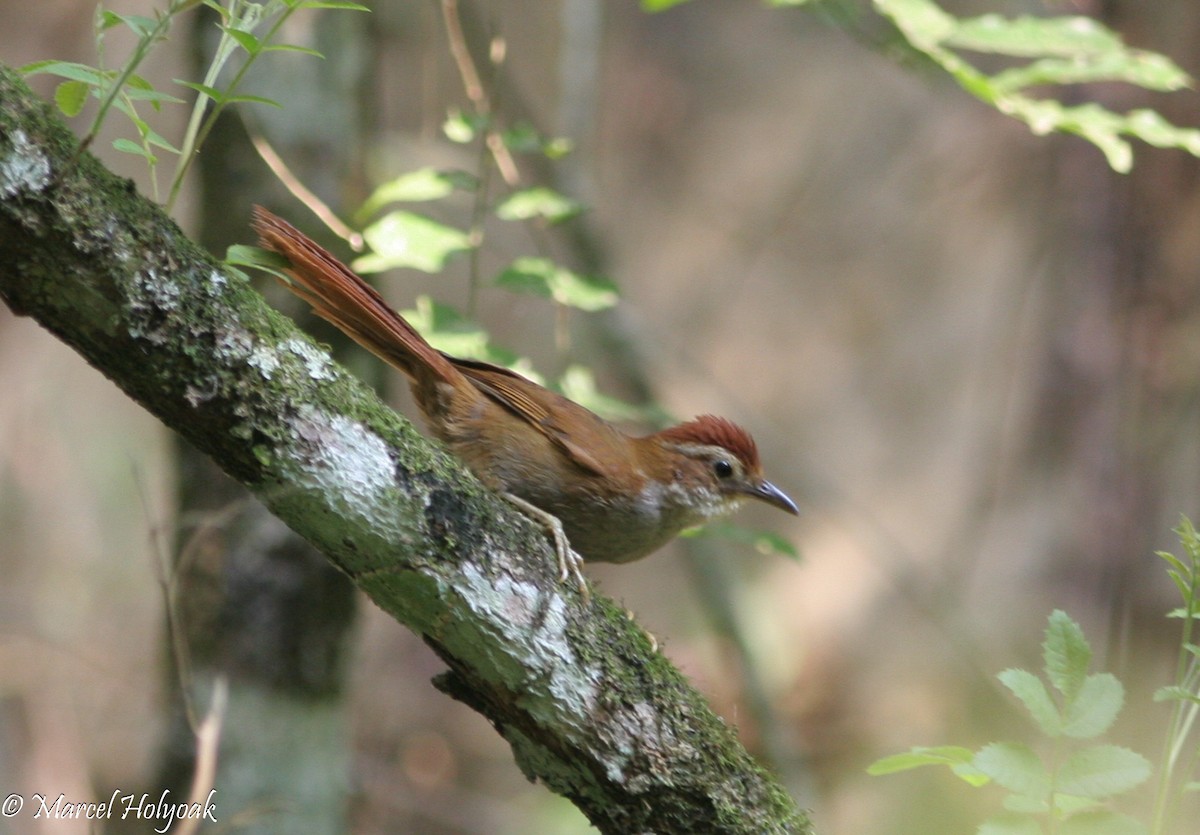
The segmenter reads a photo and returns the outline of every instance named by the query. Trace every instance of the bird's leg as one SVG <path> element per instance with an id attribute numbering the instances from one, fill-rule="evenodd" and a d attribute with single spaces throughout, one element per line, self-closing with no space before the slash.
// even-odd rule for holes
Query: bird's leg
<path id="1" fill-rule="evenodd" d="M 553 538 L 558 564 L 560 582 L 565 583 L 572 578 L 576 581 L 577 587 L 586 600 L 591 596 L 581 569 L 585 560 L 571 548 L 560 520 L 552 514 L 511 493 L 504 492 L 500 494 L 509 502 L 541 524 Z"/>

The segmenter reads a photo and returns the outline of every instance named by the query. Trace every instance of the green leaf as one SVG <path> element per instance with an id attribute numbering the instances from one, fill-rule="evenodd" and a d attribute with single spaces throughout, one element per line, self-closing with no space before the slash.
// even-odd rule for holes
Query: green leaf
<path id="1" fill-rule="evenodd" d="M 957 21 L 930 0 L 875 0 L 876 7 L 893 21 L 915 47 L 927 52 L 931 52 L 938 48 L 944 40 L 953 34 Z"/>
<path id="2" fill-rule="evenodd" d="M 1128 749 L 1113 745 L 1099 745 L 1080 750 L 1071 755 L 1058 771 L 1055 789 L 1062 793 L 1086 798 L 1103 799 L 1129 790 L 1148 779 L 1151 769 L 1149 762 L 1141 755 Z"/>
<path id="3" fill-rule="evenodd" d="M 545 141 L 539 132 L 528 122 L 521 122 L 502 132 L 501 140 L 506 147 L 517 153 L 534 153 L 542 151 Z"/>
<path id="4" fill-rule="evenodd" d="M 1036 819 L 1024 814 L 1010 812 L 997 815 L 985 820 L 976 831 L 976 835 L 1044 835 L 1044 830 Z"/>
<path id="5" fill-rule="evenodd" d="M 991 77 L 991 83 L 1000 91 L 1009 92 L 1032 86 L 1093 83 L 1103 81 L 1119 81 L 1157 91 L 1173 91 L 1189 86 L 1191 78 L 1165 56 L 1137 51 L 1123 51 L 1086 58 L 1077 57 L 1040 59 L 1022 67 L 1009 68 Z"/>
<path id="6" fill-rule="evenodd" d="M 270 273 L 290 284 L 292 280 L 285 271 L 290 265 L 288 259 L 279 253 L 256 246 L 238 244 L 229 246 L 226 251 L 225 260 L 226 265 L 246 266 Z"/>
<path id="7" fill-rule="evenodd" d="M 1037 798 L 1047 795 L 1050 788 L 1050 779 L 1042 763 L 1029 747 L 1018 743 L 993 743 L 980 750 L 973 759 L 973 766 L 1001 786 L 1019 794 Z"/>
<path id="8" fill-rule="evenodd" d="M 1125 117 L 1122 126 L 1123 131 L 1138 138 L 1151 145 L 1163 148 L 1180 148 L 1200 157 L 1200 130 L 1189 128 L 1179 128 L 1169 123 L 1156 111 L 1145 109 L 1132 111 Z"/>
<path id="9" fill-rule="evenodd" d="M 596 311 L 614 306 L 619 301 L 615 284 L 605 277 L 583 275 L 559 266 L 544 258 L 524 257 L 516 260 L 496 278 L 495 285 L 517 292 L 529 292 L 554 299 L 557 303 L 589 311 Z"/>
<path id="10" fill-rule="evenodd" d="M 1081 628 L 1063 611 L 1055 610 L 1049 617 L 1043 645 L 1045 670 L 1050 681 L 1068 701 L 1073 700 L 1085 681 L 1091 658 L 1091 651 Z"/>
<path id="11" fill-rule="evenodd" d="M 451 111 L 443 125 L 443 133 L 453 142 L 464 144 L 472 141 L 480 130 L 484 127 L 484 121 L 480 118 L 474 118 L 460 111 Z"/>
<path id="12" fill-rule="evenodd" d="M 197 82 L 192 82 L 179 79 L 173 79 L 174 83 L 193 90 L 204 95 L 218 103 L 222 103 L 225 98 L 225 92 L 217 88 Z"/>
<path id="13" fill-rule="evenodd" d="M 650 418 L 652 410 L 634 405 L 614 397 L 604 394 L 598 390 L 593 373 L 590 369 L 577 365 L 572 365 L 567 368 L 557 382 L 557 390 L 572 401 L 584 406 L 609 421 L 641 421 Z"/>
<path id="14" fill-rule="evenodd" d="M 1071 738 L 1084 739 L 1096 737 L 1108 730 L 1121 710 L 1124 700 L 1124 687 L 1116 677 L 1108 673 L 1088 675 L 1075 698 L 1069 701 L 1065 709 L 1063 733 Z"/>
<path id="15" fill-rule="evenodd" d="M 102 86 L 111 79 L 111 74 L 81 63 L 51 60 L 30 63 L 20 68 L 23 75 L 30 76 L 40 74 L 49 74 L 86 83 L 93 86 Z"/>
<path id="16" fill-rule="evenodd" d="M 280 43 L 278 44 L 269 44 L 264 46 L 261 51 L 262 53 L 273 52 L 284 52 L 301 54 L 317 58 L 324 59 L 324 54 L 313 48 L 295 44 Z"/>
<path id="17" fill-rule="evenodd" d="M 867 773 L 875 776 L 895 773 L 929 765 L 947 765 L 961 778 L 973 786 L 981 786 L 990 781 L 990 777 L 977 770 L 974 765 L 974 752 L 969 749 L 957 746 L 923 747 L 918 746 L 905 753 L 890 756 L 879 759 L 868 767 Z"/>
<path id="18" fill-rule="evenodd" d="M 1200 704 L 1200 696 L 1185 687 L 1176 685 L 1162 687 L 1155 691 L 1153 698 L 1155 702 L 1166 701 L 1186 701 Z"/>
<path id="19" fill-rule="evenodd" d="M 282 109 L 282 104 L 272 99 L 260 96 L 248 94 L 236 94 L 225 99 L 223 103 L 230 104 L 235 103 L 256 104 L 260 104 Z"/>
<path id="20" fill-rule="evenodd" d="M 410 267 L 432 273 L 441 271 L 450 257 L 471 247 L 470 238 L 465 233 L 420 215 L 406 212 L 391 212 L 365 229 L 362 235 L 373 252 L 354 260 L 353 268 L 361 272 L 377 272 L 396 267 Z"/>
<path id="21" fill-rule="evenodd" d="M 1020 669 L 1009 669 L 998 674 L 997 678 L 1022 702 L 1044 734 L 1051 737 L 1057 737 L 1062 733 L 1063 719 L 1056 704 L 1047 689 L 1043 681 L 1031 672 Z"/>
<path id="22" fill-rule="evenodd" d="M 1129 816 L 1106 810 L 1094 810 L 1072 815 L 1058 829 L 1059 835 L 1144 835 L 1148 831 L 1144 824 Z"/>
<path id="23" fill-rule="evenodd" d="M 251 56 L 257 55 L 262 49 L 263 45 L 260 39 L 250 32 L 230 26 L 221 27 L 225 33 L 236 42 Z"/>
<path id="24" fill-rule="evenodd" d="M 175 154 L 180 154 L 180 150 L 163 137 L 143 122 L 139 127 L 139 131 L 146 143 L 163 149 Z M 145 125 L 144 130 L 142 125 Z"/>
<path id="25" fill-rule="evenodd" d="M 1101 804 L 1100 800 L 1056 792 L 1054 796 L 1054 804 L 1053 813 L 1060 818 L 1099 808 Z"/>
<path id="26" fill-rule="evenodd" d="M 157 109 L 158 104 L 164 103 L 183 104 L 183 100 L 175 96 L 152 88 L 148 89 L 132 87 L 127 87 L 124 91 L 124 95 L 131 100 L 142 101 L 148 101 L 154 103 Z"/>
<path id="27" fill-rule="evenodd" d="M 92 89 L 91 85 L 82 81 L 68 80 L 60 83 L 55 89 L 55 102 L 61 112 L 68 118 L 76 116 L 81 112 Z"/>
<path id="28" fill-rule="evenodd" d="M 105 10 L 104 15 L 104 28 L 111 28 L 119 23 L 123 23 L 141 39 L 146 39 L 153 35 L 158 26 L 158 21 L 148 17 L 139 15 L 123 15 Z"/>
<path id="29" fill-rule="evenodd" d="M 98 18 L 98 28 L 105 30 L 109 29 L 121 24 L 122 20 L 121 16 L 114 12 L 100 8 Z"/>
<path id="30" fill-rule="evenodd" d="M 519 191 L 510 195 L 496 207 L 496 213 L 499 218 L 506 220 L 526 220 L 537 217 L 545 218 L 551 223 L 559 223 L 579 215 L 584 209 L 583 205 L 548 188 L 536 187 Z"/>
<path id="31" fill-rule="evenodd" d="M 1056 55 L 1061 56 L 1082 56 L 1116 52 L 1124 48 L 1120 38 L 1096 20 L 1081 16 L 1005 18 L 997 14 L 988 14 L 980 17 L 960 20 L 946 36 L 944 43 L 963 49 L 1014 56 L 1036 57 Z"/>
<path id="32" fill-rule="evenodd" d="M 119 138 L 113 141 L 112 146 L 115 150 L 126 153 L 138 156 L 144 159 L 152 165 L 157 164 L 157 158 L 150 152 L 141 145 L 125 138 Z"/>
<path id="33" fill-rule="evenodd" d="M 642 0 L 641 5 L 643 10 L 651 13 L 664 11 L 688 1 L 689 0 Z"/>
<path id="34" fill-rule="evenodd" d="M 1050 810 L 1050 805 L 1046 795 L 1032 796 L 1017 794 L 1009 794 L 1003 798 L 1003 806 L 1007 811 L 1025 815 L 1046 815 Z"/>
<path id="35" fill-rule="evenodd" d="M 414 309 L 403 311 L 402 315 L 437 349 L 458 357 L 481 360 L 515 370 L 533 381 L 541 383 L 541 379 L 528 367 L 528 363 L 509 352 L 498 349 L 490 344 L 487 332 L 476 323 L 464 317 L 451 307 L 433 301 L 427 296 L 416 297 Z"/>
<path id="36" fill-rule="evenodd" d="M 691 529 L 698 535 L 706 535 L 717 536 L 745 546 L 752 547 L 761 554 L 787 557 L 793 559 L 799 559 L 799 552 L 789 540 L 781 535 L 765 531 L 753 530 L 731 522 L 712 522 L 700 528 Z"/>
<path id="37" fill-rule="evenodd" d="M 441 199 L 449 195 L 456 189 L 474 189 L 477 185 L 477 180 L 472 176 L 462 171 L 442 171 L 429 166 L 399 175 L 393 179 L 380 185 L 367 199 L 357 214 L 362 217 L 369 216 L 387 204 L 394 202 L 421 202 Z"/>
<path id="38" fill-rule="evenodd" d="M 334 9 L 369 12 L 370 8 L 366 6 L 346 0 L 303 0 L 298 7 L 304 9 Z"/>
<path id="39" fill-rule="evenodd" d="M 1120 115 L 1091 102 L 1069 107 L 1058 101 L 1034 99 L 1017 92 L 1028 85 L 1096 80 L 1125 81 L 1152 89 L 1178 89 L 1191 81 L 1169 58 L 1126 48 L 1117 35 L 1089 18 L 1073 17 L 1043 18 L 1023 17 L 1008 19 L 993 15 L 961 21 L 943 11 L 933 0 L 874 0 L 878 10 L 891 19 L 910 44 L 940 66 L 968 92 L 1001 112 L 1024 121 L 1035 134 L 1042 135 L 1054 131 L 1078 135 L 1101 149 L 1113 170 L 1126 173 L 1132 167 L 1132 147 L 1124 137 L 1129 136 L 1163 147 L 1179 148 L 1200 157 L 1200 131 L 1174 126 L 1151 110 Z M 1036 59 L 1028 66 L 1009 69 L 991 78 L 953 52 L 953 47 Z"/>

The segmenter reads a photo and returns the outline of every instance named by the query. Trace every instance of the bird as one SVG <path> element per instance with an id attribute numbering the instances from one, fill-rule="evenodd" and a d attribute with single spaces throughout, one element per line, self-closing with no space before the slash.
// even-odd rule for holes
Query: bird
<path id="1" fill-rule="evenodd" d="M 732 512 L 750 498 L 798 516 L 796 502 L 765 478 L 756 442 L 747 431 L 729 419 L 707 414 L 646 435 L 631 435 L 579 404 L 504 367 L 472 359 L 457 358 L 436 350 L 371 286 L 304 233 L 263 207 L 255 206 L 252 225 L 262 247 L 287 259 L 285 286 L 310 305 L 314 312 L 407 377 L 416 403 L 431 434 L 468 467 L 481 482 L 541 524 L 553 539 L 560 583 L 573 579 L 585 597 L 588 589 L 581 569 L 584 561 L 622 563 L 644 558 L 687 529 Z"/>

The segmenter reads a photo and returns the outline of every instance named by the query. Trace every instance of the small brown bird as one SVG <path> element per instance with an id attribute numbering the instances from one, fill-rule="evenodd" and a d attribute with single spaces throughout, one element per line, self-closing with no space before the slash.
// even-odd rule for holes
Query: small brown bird
<path id="1" fill-rule="evenodd" d="M 747 432 L 727 419 L 706 415 L 643 437 L 630 436 L 585 408 L 509 370 L 483 362 L 455 358 L 437 351 L 370 286 L 315 242 L 266 209 L 254 207 L 254 225 L 262 246 L 287 258 L 294 283 L 285 285 L 358 343 L 404 373 L 430 430 L 488 486 L 546 526 L 554 537 L 561 581 L 573 576 L 586 594 L 580 567 L 583 560 L 623 563 L 648 555 L 687 528 L 732 511 L 747 498 L 758 499 L 792 514 L 799 513 L 792 499 L 764 478 L 756 444 Z"/>

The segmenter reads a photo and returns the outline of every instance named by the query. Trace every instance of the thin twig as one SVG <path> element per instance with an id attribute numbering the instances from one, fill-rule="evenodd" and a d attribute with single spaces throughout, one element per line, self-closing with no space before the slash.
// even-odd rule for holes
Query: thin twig
<path id="1" fill-rule="evenodd" d="M 362 235 L 343 222 L 329 206 L 303 184 L 301 180 L 293 173 L 263 134 L 248 121 L 243 113 L 243 119 L 253 146 L 268 167 L 286 189 L 316 216 L 336 235 L 349 243 L 350 247 L 357 252 L 363 249 L 364 243 Z"/>

